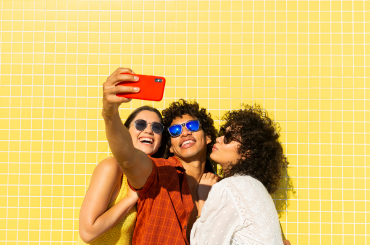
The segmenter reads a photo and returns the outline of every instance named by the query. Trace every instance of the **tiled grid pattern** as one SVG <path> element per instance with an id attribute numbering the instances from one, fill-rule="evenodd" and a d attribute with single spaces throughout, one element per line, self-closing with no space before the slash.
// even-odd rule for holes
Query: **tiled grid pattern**
<path id="1" fill-rule="evenodd" d="M 100 113 L 101 103 L 101 85 L 109 74 L 119 66 L 130 67 L 137 73 L 165 75 L 168 81 L 163 102 L 148 103 L 162 109 L 177 98 L 195 98 L 210 111 L 217 121 L 226 110 L 240 108 L 241 103 L 257 102 L 267 109 L 282 126 L 281 136 L 290 161 L 289 180 L 278 194 L 277 207 L 288 211 L 281 213 L 281 223 L 286 236 L 294 244 L 369 244 L 370 194 L 368 145 L 370 133 L 366 119 L 370 118 L 369 61 L 370 1 L 362 1 L 128 1 L 2 0 L 1 4 L 0 133 L 0 244 L 71 244 L 77 237 L 79 208 L 84 194 L 85 184 L 96 164 L 109 154 Z M 121 109 L 123 119 L 135 108 L 145 103 L 135 100 Z M 293 185 L 294 193 L 285 187 Z M 289 198 L 286 205 L 284 199 L 288 194 Z"/>

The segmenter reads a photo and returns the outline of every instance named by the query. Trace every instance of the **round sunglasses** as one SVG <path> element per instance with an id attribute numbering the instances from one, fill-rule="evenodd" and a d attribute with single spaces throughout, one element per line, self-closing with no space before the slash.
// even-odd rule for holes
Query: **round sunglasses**
<path id="1" fill-rule="evenodd" d="M 168 130 L 171 137 L 178 137 L 182 132 L 184 126 L 191 132 L 195 132 L 199 130 L 200 126 L 200 124 L 199 120 L 191 120 L 181 124 L 175 124 L 169 127 Z"/>
<path id="2" fill-rule="evenodd" d="M 151 128 L 153 132 L 157 134 L 161 134 L 163 132 L 164 128 L 163 124 L 159 123 L 160 122 L 155 122 L 149 123 L 145 120 L 141 119 L 139 119 L 134 122 L 135 127 L 138 131 L 142 131 L 146 129 L 148 124 L 151 124 Z"/>
<path id="3" fill-rule="evenodd" d="M 241 142 L 240 141 L 238 138 L 238 134 L 234 132 L 230 131 L 232 130 L 227 130 L 223 127 L 221 127 L 221 129 L 219 131 L 219 137 L 220 137 L 224 136 L 223 140 L 224 144 L 228 144 L 232 142 L 233 141 Z"/>

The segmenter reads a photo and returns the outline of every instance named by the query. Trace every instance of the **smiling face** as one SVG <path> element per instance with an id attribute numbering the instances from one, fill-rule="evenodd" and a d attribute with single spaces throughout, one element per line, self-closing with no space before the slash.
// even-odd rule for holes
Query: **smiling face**
<path id="1" fill-rule="evenodd" d="M 182 133 L 178 137 L 172 138 L 171 136 L 171 144 L 170 151 L 176 156 L 185 161 L 199 160 L 202 161 L 206 159 L 207 149 L 207 144 L 211 142 L 210 138 L 205 136 L 204 132 L 201 128 L 195 132 L 189 131 L 185 126 L 182 129 Z M 197 119 L 186 114 L 181 117 L 177 117 L 172 121 L 171 126 L 175 124 L 180 124 L 185 123 L 191 120 L 195 120 Z"/>
<path id="2" fill-rule="evenodd" d="M 238 152 L 238 148 L 241 144 L 237 141 L 233 140 L 229 143 L 227 144 L 224 143 L 224 137 L 226 136 L 221 136 L 216 139 L 216 144 L 214 144 L 210 158 L 217 163 L 220 164 L 223 169 L 225 169 L 229 166 L 235 164 L 240 158 L 240 156 Z M 227 132 L 229 129 L 228 127 Z"/>
<path id="3" fill-rule="evenodd" d="M 156 134 L 152 131 L 151 126 L 151 122 L 162 122 L 158 116 L 155 112 L 145 110 L 138 113 L 131 123 L 129 129 L 130 134 L 133 142 L 134 147 L 138 149 L 151 156 L 157 152 L 161 144 L 162 134 Z M 147 127 L 142 131 L 137 130 L 134 123 L 137 119 L 144 119 L 147 123 Z"/>

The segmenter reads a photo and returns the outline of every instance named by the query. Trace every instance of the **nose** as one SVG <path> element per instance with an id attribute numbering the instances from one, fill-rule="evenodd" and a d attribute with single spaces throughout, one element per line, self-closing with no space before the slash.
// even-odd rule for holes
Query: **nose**
<path id="1" fill-rule="evenodd" d="M 216 142 L 220 144 L 223 142 L 223 137 L 225 136 L 221 136 L 216 138 Z"/>
<path id="2" fill-rule="evenodd" d="M 152 129 L 151 124 L 148 123 L 146 129 L 145 127 L 144 132 L 150 134 L 154 134 L 154 133 Z"/>
<path id="3" fill-rule="evenodd" d="M 182 130 L 181 136 L 182 134 L 182 136 L 186 136 L 192 134 L 192 132 L 188 130 L 185 126 L 181 126 L 183 127 Z"/>

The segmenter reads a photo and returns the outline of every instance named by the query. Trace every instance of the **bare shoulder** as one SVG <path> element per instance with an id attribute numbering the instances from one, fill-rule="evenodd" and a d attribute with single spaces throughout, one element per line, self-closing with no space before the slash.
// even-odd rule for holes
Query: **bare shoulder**
<path id="1" fill-rule="evenodd" d="M 93 175 L 101 175 L 101 174 L 105 176 L 105 178 L 109 177 L 113 178 L 117 178 L 121 176 L 122 176 L 123 172 L 119 165 L 114 157 L 107 157 L 98 164 L 95 169 Z"/>

